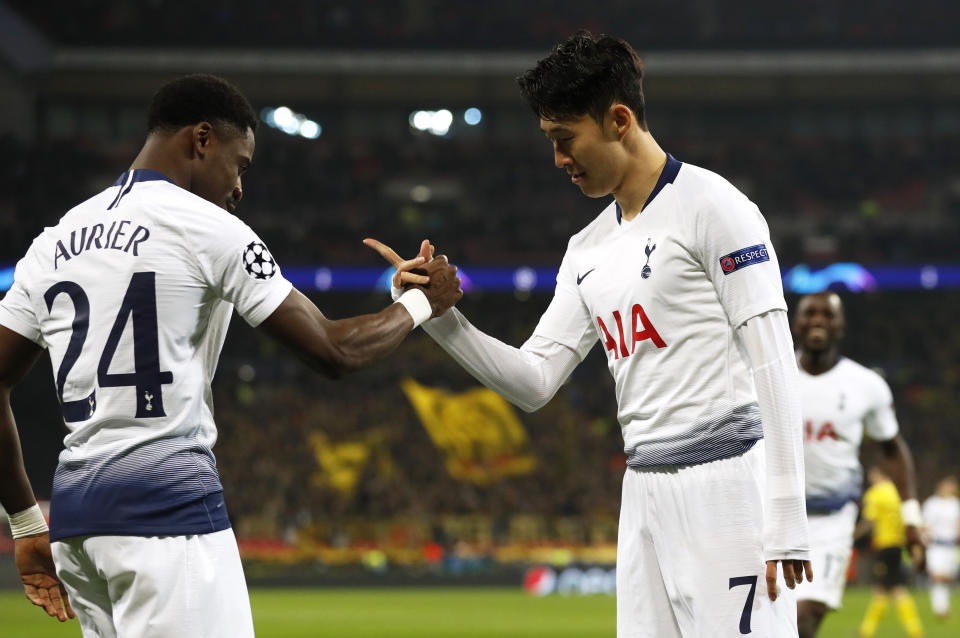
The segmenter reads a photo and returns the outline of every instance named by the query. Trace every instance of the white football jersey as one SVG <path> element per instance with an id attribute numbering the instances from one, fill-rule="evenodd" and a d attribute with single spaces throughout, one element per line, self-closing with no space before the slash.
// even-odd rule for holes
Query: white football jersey
<path id="1" fill-rule="evenodd" d="M 615 380 L 619 417 L 629 464 L 634 467 L 701 463 L 742 453 L 764 436 L 750 367 L 734 331 L 748 319 L 771 310 L 786 310 L 779 268 L 766 223 L 756 206 L 726 180 L 707 170 L 679 162 L 670 156 L 643 211 L 629 222 L 623 220 L 615 201 L 570 241 L 558 275 L 555 295 L 534 333 L 572 348 L 583 358 L 598 339 L 606 352 L 609 369 Z"/>
<path id="2" fill-rule="evenodd" d="M 897 435 L 899 430 L 893 407 L 891 391 L 882 377 L 875 372 L 847 358 L 840 358 L 835 366 L 823 374 L 811 375 L 800 368 L 799 387 L 804 424 L 804 448 L 807 504 L 808 510 L 837 510 L 847 502 L 859 500 L 862 490 L 862 470 L 859 459 L 859 452 L 864 433 L 877 441 L 886 441 Z"/>
<path id="3" fill-rule="evenodd" d="M 177 186 L 156 171 L 136 170 L 125 172 L 113 186 L 69 211 L 54 227 L 45 228 L 16 267 L 14 284 L 0 304 L 0 324 L 48 349 L 68 434 L 56 473 L 51 500 L 51 539 L 82 535 L 182 535 L 218 531 L 230 527 L 212 449 L 216 438 L 210 385 L 234 305 L 247 322 L 256 327 L 280 305 L 292 288 L 259 238 L 245 223 L 217 206 Z"/>
<path id="4" fill-rule="evenodd" d="M 933 543 L 945 545 L 956 545 L 960 534 L 960 499 L 953 497 L 941 497 L 934 494 L 924 502 L 922 510 L 924 524 L 928 531 Z"/>

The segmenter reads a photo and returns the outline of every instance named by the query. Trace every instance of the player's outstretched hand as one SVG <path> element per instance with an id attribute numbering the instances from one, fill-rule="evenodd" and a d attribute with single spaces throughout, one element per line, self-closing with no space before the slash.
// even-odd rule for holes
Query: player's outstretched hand
<path id="1" fill-rule="evenodd" d="M 48 533 L 15 538 L 15 562 L 23 584 L 26 596 L 33 604 L 43 608 L 49 616 L 57 618 L 62 622 L 76 617 L 70 605 L 67 594 L 63 586 L 57 578 L 52 558 Z"/>
<path id="2" fill-rule="evenodd" d="M 429 279 L 419 267 L 428 262 L 433 258 L 435 248 L 426 238 L 422 241 L 419 254 L 415 258 L 408 260 L 403 260 L 394 250 L 375 239 L 365 238 L 363 243 L 377 252 L 396 269 L 392 282 L 394 288 L 401 288 L 406 284 L 418 284 L 425 285 L 429 283 Z"/>
<path id="3" fill-rule="evenodd" d="M 784 560 L 770 560 L 766 562 L 766 580 L 768 597 L 772 601 L 776 600 L 779 593 L 777 587 L 777 576 L 778 564 L 782 564 L 784 579 L 789 589 L 793 589 L 803 581 L 805 572 L 807 582 L 812 582 L 813 578 L 812 566 L 810 560 L 800 560 L 786 559 Z"/>

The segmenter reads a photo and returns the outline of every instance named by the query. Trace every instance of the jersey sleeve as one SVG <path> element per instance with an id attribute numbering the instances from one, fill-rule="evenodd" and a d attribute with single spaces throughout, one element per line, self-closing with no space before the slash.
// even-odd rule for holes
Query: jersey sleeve
<path id="1" fill-rule="evenodd" d="M 264 243 L 250 227 L 232 215 L 224 214 L 204 225 L 200 233 L 201 244 L 198 248 L 198 256 L 209 285 L 217 296 L 233 304 L 238 312 L 250 326 L 256 327 L 272 314 L 292 290 L 292 284 L 283 277 L 279 265 Z"/>
<path id="2" fill-rule="evenodd" d="M 30 278 L 31 253 L 19 261 L 15 269 L 13 284 L 0 302 L 0 324 L 43 347 L 46 347 L 34 305 L 27 284 Z"/>
<path id="3" fill-rule="evenodd" d="M 728 192 L 715 193 L 712 198 L 708 197 L 700 209 L 697 221 L 697 241 L 704 270 L 712 283 L 732 327 L 737 328 L 750 318 L 772 310 L 786 310 L 779 264 L 771 241 L 767 224 L 756 205 L 730 186 Z"/>
<path id="4" fill-rule="evenodd" d="M 864 421 L 865 430 L 869 437 L 876 441 L 886 441 L 895 437 L 900 432 L 894 409 L 892 392 L 884 379 L 876 375 L 873 380 L 871 392 L 872 402 L 870 410 L 865 414 Z"/>
<path id="5" fill-rule="evenodd" d="M 598 337 L 587 307 L 580 296 L 576 283 L 576 274 L 570 262 L 569 249 L 562 262 L 557 277 L 557 282 L 554 296 L 535 329 L 533 334 L 558 343 L 576 352 L 581 360 L 586 356 Z"/>

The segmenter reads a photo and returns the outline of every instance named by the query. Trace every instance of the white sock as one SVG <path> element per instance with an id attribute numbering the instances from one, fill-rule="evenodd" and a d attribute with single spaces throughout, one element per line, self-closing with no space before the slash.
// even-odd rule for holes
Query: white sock
<path id="1" fill-rule="evenodd" d="M 949 611 L 949 589 L 947 584 L 943 583 L 934 583 L 931 587 L 931 603 L 934 612 L 939 615 L 946 615 Z"/>

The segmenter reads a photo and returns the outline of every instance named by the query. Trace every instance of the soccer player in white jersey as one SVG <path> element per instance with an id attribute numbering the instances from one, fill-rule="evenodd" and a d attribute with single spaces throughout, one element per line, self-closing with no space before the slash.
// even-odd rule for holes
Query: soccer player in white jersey
<path id="1" fill-rule="evenodd" d="M 922 513 L 927 545 L 927 555 L 926 566 L 930 581 L 930 594 L 932 607 L 936 615 L 942 620 L 946 620 L 950 613 L 950 582 L 956 579 L 958 574 L 958 543 L 960 543 L 960 502 L 957 478 L 949 476 L 944 478 L 938 483 L 934 494 L 923 503 Z"/>
<path id="2" fill-rule="evenodd" d="M 589 197 L 615 196 L 593 221 L 571 238 L 558 275 L 554 298 L 528 341 L 519 350 L 484 334 L 456 310 L 423 324 L 428 333 L 470 373 L 527 412 L 547 403 L 598 340 L 614 377 L 628 468 L 624 477 L 617 556 L 617 635 L 621 638 L 722 638 L 728 636 L 797 636 L 793 593 L 777 587 L 779 565 L 790 590 L 809 572 L 799 403 L 795 388 L 797 374 L 778 265 L 766 223 L 755 205 L 721 176 L 669 157 L 652 137 L 645 122 L 641 62 L 634 50 L 621 39 L 582 32 L 564 41 L 517 80 L 554 150 L 555 164 Z M 391 263 L 401 262 L 389 248 L 368 239 Z"/>
<path id="3" fill-rule="evenodd" d="M 377 313 L 331 321 L 285 280 L 270 252 L 252 229 L 232 214 L 242 196 L 241 177 L 252 162 L 257 119 L 247 100 L 232 85 L 215 76 L 195 75 L 172 81 L 159 90 L 150 105 L 147 142 L 131 166 L 115 184 L 69 211 L 56 226 L 43 230 L 15 269 L 15 281 L 0 305 L 0 503 L 9 512 L 16 542 L 16 562 L 29 599 L 63 621 L 73 613 L 63 591 L 67 592 L 85 636 L 155 638 L 242 638 L 254 635 L 248 595 L 211 448 L 216 440 L 210 385 L 232 311 L 292 349 L 315 370 L 333 378 L 368 365 L 390 353 L 417 324 L 448 309 L 462 295 L 455 271 L 444 259 L 422 276 L 404 272 L 407 281 L 431 284 Z M 63 416 L 69 431 L 53 483 L 49 538 L 24 470 L 9 398 L 11 388 L 46 349 L 50 354 Z M 264 423 L 281 434 L 284 424 Z"/>
<path id="4" fill-rule="evenodd" d="M 862 492 L 863 474 L 859 457 L 864 434 L 880 444 L 888 470 L 901 495 L 903 516 L 911 549 L 919 547 L 920 510 L 915 493 L 915 472 L 911 454 L 899 430 L 889 386 L 877 373 L 839 354 L 839 344 L 845 332 L 845 320 L 841 300 L 836 293 L 824 292 L 801 297 L 797 305 L 793 326 L 798 348 L 799 386 L 804 425 L 804 452 L 806 475 L 806 498 L 812 561 L 817 581 L 798 590 L 798 625 L 801 638 L 813 638 L 828 610 L 840 608 Z"/>

